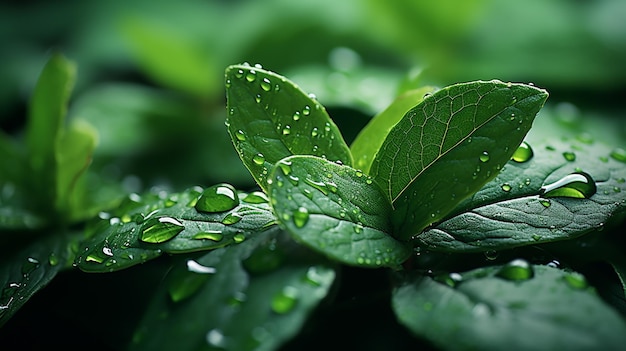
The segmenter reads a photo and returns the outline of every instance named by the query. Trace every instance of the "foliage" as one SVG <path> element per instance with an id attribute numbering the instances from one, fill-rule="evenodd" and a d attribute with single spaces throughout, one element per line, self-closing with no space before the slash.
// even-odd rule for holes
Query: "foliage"
<path id="1" fill-rule="evenodd" d="M 401 3 L 372 0 L 364 2 L 285 1 L 191 2 L 176 5 L 159 0 L 85 5 L 75 0 L 64 13 L 42 3 L 26 15 L 19 6 L 0 5 L 4 25 L 26 29 L 10 38 L 1 35 L 8 53 L 1 58 L 0 124 L 0 338 L 7 347 L 37 348 L 73 345 L 99 345 L 108 350 L 200 349 L 275 350 L 335 348 L 356 349 L 619 349 L 626 340 L 626 265 L 622 235 L 626 210 L 626 131 L 619 119 L 596 116 L 563 100 L 571 97 L 580 107 L 592 103 L 613 117 L 624 71 L 617 69 L 625 54 L 618 2 L 501 4 L 487 0 Z M 41 51 L 58 38 L 65 38 L 43 63 Z M 41 334 L 41 338 L 23 338 L 25 328 Z M 535 81 L 527 84 L 487 80 L 494 76 L 509 81 Z M 19 100 L 29 91 L 20 120 Z M 43 36 L 42 50 L 31 39 Z"/>

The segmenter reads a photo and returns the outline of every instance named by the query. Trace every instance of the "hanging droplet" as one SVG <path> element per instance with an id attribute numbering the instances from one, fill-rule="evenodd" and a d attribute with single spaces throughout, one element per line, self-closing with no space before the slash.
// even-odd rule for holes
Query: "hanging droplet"
<path id="1" fill-rule="evenodd" d="M 484 252 L 485 258 L 490 261 L 496 260 L 498 256 L 498 252 L 495 250 L 488 250 Z"/>
<path id="2" fill-rule="evenodd" d="M 222 183 L 206 188 L 198 200 L 195 205 L 195 209 L 200 212 L 213 213 L 229 211 L 239 205 L 239 199 L 235 189 L 231 184 Z"/>
<path id="3" fill-rule="evenodd" d="M 242 215 L 234 212 L 232 212 L 225 216 L 224 218 L 221 222 L 226 225 L 231 225 L 239 222 L 243 217 Z"/>
<path id="4" fill-rule="evenodd" d="M 221 231 L 217 231 L 208 230 L 210 231 L 206 231 L 200 232 L 196 234 L 191 238 L 200 240 L 204 239 L 209 240 L 217 242 L 222 240 L 223 236 L 223 235 Z"/>
<path id="5" fill-rule="evenodd" d="M 533 277 L 534 273 L 532 267 L 526 260 L 520 259 L 515 259 L 502 267 L 495 275 L 499 277 L 507 280 L 516 281 L 527 280 Z"/>
<path id="6" fill-rule="evenodd" d="M 271 305 L 273 312 L 280 314 L 284 314 L 290 312 L 296 305 L 298 298 L 298 291 L 295 287 L 287 286 L 278 293 L 273 297 Z"/>
<path id="7" fill-rule="evenodd" d="M 256 79 L 256 71 L 252 70 L 251 70 L 246 73 L 245 77 L 248 82 L 254 82 Z"/>
<path id="8" fill-rule="evenodd" d="M 263 165 L 265 161 L 265 158 L 263 154 L 261 153 L 257 153 L 259 154 L 254 155 L 252 159 L 253 162 L 257 165 Z"/>
<path id="9" fill-rule="evenodd" d="M 574 172 L 551 184 L 542 187 L 540 196 L 547 198 L 559 197 L 580 198 L 588 198 L 594 195 L 597 189 L 594 179 L 588 174 L 584 172 Z"/>
<path id="10" fill-rule="evenodd" d="M 626 150 L 625 150 L 621 148 L 616 148 L 612 150 L 610 154 L 610 157 L 616 160 L 621 162 L 626 163 Z"/>
<path id="11" fill-rule="evenodd" d="M 184 226 L 181 222 L 174 218 L 166 216 L 162 217 L 152 218 L 146 221 L 143 225 L 142 234 L 140 240 L 149 243 L 161 243 L 171 239 L 184 230 Z"/>
<path id="12" fill-rule="evenodd" d="M 255 191 L 255 192 L 250 193 L 243 198 L 243 201 L 247 203 L 254 204 L 268 203 L 270 201 L 265 193 L 259 191 Z"/>
<path id="13" fill-rule="evenodd" d="M 489 153 L 486 151 L 485 151 L 479 156 L 479 160 L 484 163 L 489 161 L 490 159 Z"/>
<path id="14" fill-rule="evenodd" d="M 511 190 L 512 188 L 510 184 L 506 183 L 505 183 L 501 185 L 501 189 L 506 192 L 512 191 Z"/>
<path id="15" fill-rule="evenodd" d="M 576 154 L 570 151 L 565 151 L 567 152 L 563 152 L 563 156 L 567 161 L 572 162 L 576 160 Z"/>
<path id="16" fill-rule="evenodd" d="M 528 143 L 524 141 L 516 150 L 513 154 L 511 158 L 514 162 L 523 163 L 528 161 L 533 157 L 534 153 L 532 149 Z"/>
<path id="17" fill-rule="evenodd" d="M 267 78 L 263 78 L 260 84 L 262 89 L 267 92 L 271 90 L 271 83 L 269 79 Z"/>

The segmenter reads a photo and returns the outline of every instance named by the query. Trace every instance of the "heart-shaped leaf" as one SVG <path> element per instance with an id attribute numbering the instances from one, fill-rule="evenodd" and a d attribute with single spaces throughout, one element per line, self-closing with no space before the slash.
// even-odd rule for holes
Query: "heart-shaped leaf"
<path id="1" fill-rule="evenodd" d="M 568 350 L 621 349 L 626 342 L 626 324 L 621 316 L 603 301 L 587 283 L 583 275 L 575 272 L 567 272 L 547 266 L 533 266 L 522 260 L 515 260 L 503 266 L 483 268 L 461 274 L 455 273 L 434 278 L 421 277 L 407 281 L 393 293 L 392 305 L 399 321 L 415 334 L 428 340 L 440 348 L 446 350 L 499 350 L 513 348 L 517 350 Z"/>
<path id="2" fill-rule="evenodd" d="M 597 143 L 591 145 L 576 139 L 557 140 L 520 146 L 525 153 L 531 147 L 533 157 L 507 163 L 498 176 L 470 198 L 458 206 L 450 218 L 416 236 L 420 244 L 437 251 L 461 251 L 466 252 L 505 249 L 520 246 L 570 239 L 597 230 L 603 229 L 615 215 L 626 211 L 626 163 L 620 159 L 610 147 Z M 568 191 L 554 192 L 545 191 L 556 186 Z"/>
<path id="3" fill-rule="evenodd" d="M 232 186 L 224 184 L 218 184 L 206 189 L 195 187 L 181 193 L 167 194 L 147 194 L 143 196 L 132 195 L 114 212 L 101 214 L 102 219 L 96 221 L 88 231 L 91 237 L 84 242 L 74 263 L 82 270 L 89 272 L 108 272 L 123 269 L 153 259 L 164 253 L 179 253 L 214 249 L 243 241 L 251 235 L 276 223 L 265 195 L 261 193 L 248 193 L 236 192 Z"/>
<path id="4" fill-rule="evenodd" d="M 407 245 L 396 240 L 390 234 L 389 212 L 391 208 L 384 195 L 369 176 L 358 170 L 313 156 L 291 156 L 277 163 L 272 173 L 269 192 L 271 205 L 282 225 L 300 242 L 341 262 L 351 265 L 371 267 L 378 267 L 382 266 L 395 267 L 407 259 L 411 251 Z"/>
<path id="5" fill-rule="evenodd" d="M 443 218 L 462 200 L 476 191 L 495 176 L 503 165 L 507 162 L 530 128 L 535 115 L 543 105 L 548 95 L 545 91 L 528 85 L 507 83 L 496 81 L 479 81 L 449 86 L 434 93 L 412 109 L 392 128 L 372 163 L 370 173 L 385 192 L 393 207 L 392 221 L 395 227 L 394 235 L 401 239 L 407 239 L 420 232 L 429 225 Z"/>
<path id="6" fill-rule="evenodd" d="M 292 82 L 279 75 L 256 66 L 241 65 L 227 67 L 226 74 L 227 106 L 227 126 L 233 142 L 244 164 L 262 189 L 267 190 L 267 176 L 276 162 L 291 155 L 313 155 L 326 158 L 332 161 L 340 161 L 349 166 L 352 162 L 350 151 L 337 127 L 330 118 L 322 105 L 314 98 L 308 95 Z"/>

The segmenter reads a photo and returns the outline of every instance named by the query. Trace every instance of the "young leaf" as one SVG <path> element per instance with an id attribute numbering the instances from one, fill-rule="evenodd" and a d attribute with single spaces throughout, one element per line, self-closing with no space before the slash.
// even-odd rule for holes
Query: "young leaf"
<path id="1" fill-rule="evenodd" d="M 249 236 L 274 224 L 275 220 L 264 194 L 249 193 L 238 193 L 229 185 L 220 184 L 206 189 L 195 187 L 183 192 L 166 195 L 132 195 L 114 212 L 101 215 L 102 219 L 98 220 L 87 232 L 92 236 L 83 243 L 75 262 L 81 270 L 89 272 L 109 272 L 127 268 L 157 257 L 164 253 L 180 253 L 214 249 L 243 241 Z"/>
<path id="2" fill-rule="evenodd" d="M 3 255 L 0 265 L 0 308 L 0 327 L 6 323 L 35 293 L 44 287 L 61 271 L 70 267 L 72 260 L 71 254 L 69 249 L 77 240 L 76 236 L 50 235 L 34 242 L 14 255 Z"/>
<path id="3" fill-rule="evenodd" d="M 90 214 L 86 209 L 82 208 L 81 196 L 83 192 L 80 186 L 81 175 L 85 172 L 91 163 L 92 155 L 97 142 L 97 131 L 87 123 L 77 120 L 60 132 L 58 136 L 55 151 L 57 172 L 55 208 L 72 219 L 76 219 L 87 218 Z"/>
<path id="4" fill-rule="evenodd" d="M 428 340 L 443 350 L 497 350 L 513 348 L 517 350 L 564 350 L 621 349 L 626 342 L 626 324 L 621 316 L 604 302 L 586 282 L 583 276 L 575 272 L 567 272 L 547 266 L 532 266 L 522 260 L 515 260 L 504 266 L 483 268 L 461 274 L 432 278 L 422 277 L 408 281 L 394 292 L 392 304 L 399 321 L 415 334 Z"/>
<path id="5" fill-rule="evenodd" d="M 292 156 L 279 161 L 272 172 L 269 193 L 273 209 L 281 223 L 297 240 L 314 249 L 345 264 L 368 267 L 396 267 L 409 257 L 411 250 L 407 245 L 396 240 L 390 235 L 389 204 L 379 188 L 375 185 L 370 177 L 355 169 L 313 156 Z"/>
<path id="6" fill-rule="evenodd" d="M 54 54 L 49 59 L 40 75 L 30 100 L 26 130 L 26 141 L 29 153 L 29 159 L 33 174 L 32 179 L 33 187 L 37 189 L 38 198 L 42 208 L 49 211 L 55 202 L 56 178 L 55 174 L 57 169 L 55 154 L 57 140 L 65 119 L 68 103 L 75 79 L 76 71 L 75 65 L 60 54 Z"/>
<path id="7" fill-rule="evenodd" d="M 525 159 L 521 162 L 510 160 L 496 178 L 459 206 L 449 218 L 416 237 L 420 244 L 437 251 L 460 251 L 465 252 L 504 249 L 519 246 L 543 243 L 574 238 L 595 230 L 601 230 L 615 215 L 626 211 L 626 163 L 611 155 L 613 149 L 599 143 L 590 145 L 575 139 L 556 140 L 545 143 L 522 144 L 523 148 L 531 147 L 533 156 Z M 566 190 L 559 193 L 545 191 L 555 184 Z"/>
<path id="8" fill-rule="evenodd" d="M 436 88 L 428 87 L 408 91 L 396 98 L 386 109 L 375 116 L 372 119 L 360 132 L 350 147 L 354 162 L 354 167 L 361 170 L 365 173 L 369 173 L 371 164 L 389 132 L 402 118 L 407 111 L 422 101 L 425 95 L 433 93 Z"/>
<path id="9" fill-rule="evenodd" d="M 215 250 L 196 258 L 186 257 L 172 268 L 160 289 L 155 292 L 152 303 L 134 335 L 130 350 L 212 349 L 233 350 L 275 350 L 299 331 L 313 309 L 327 294 L 335 277 L 335 271 L 327 261 L 291 241 L 287 235 L 275 226 L 239 244 Z"/>
<path id="10" fill-rule="evenodd" d="M 548 95 L 545 91 L 532 86 L 491 81 L 487 82 L 479 81 L 449 86 L 434 93 L 408 112 L 391 130 L 374 159 L 370 173 L 385 192 L 393 206 L 392 220 L 395 228 L 394 235 L 401 239 L 407 239 L 420 232 L 429 225 L 443 218 L 461 201 L 494 177 L 519 145 L 529 129 L 536 114 L 542 106 Z"/>
<path id="11" fill-rule="evenodd" d="M 281 76 L 256 66 L 241 65 L 227 67 L 226 73 L 227 107 L 228 114 L 227 125 L 232 140 L 243 162 L 262 189 L 267 190 L 267 175 L 277 161 L 292 155 L 313 155 L 323 157 L 333 161 L 340 161 L 349 166 L 352 162 L 350 151 L 338 129 L 321 104 L 301 90 L 298 86 Z"/>

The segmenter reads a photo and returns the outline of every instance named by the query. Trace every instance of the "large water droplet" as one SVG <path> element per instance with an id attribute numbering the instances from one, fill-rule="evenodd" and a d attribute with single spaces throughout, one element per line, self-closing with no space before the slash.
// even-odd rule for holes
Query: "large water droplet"
<path id="1" fill-rule="evenodd" d="M 284 314 L 290 312 L 296 305 L 298 297 L 298 290 L 294 287 L 290 286 L 286 286 L 277 294 L 273 297 L 271 305 L 273 312 L 280 314 Z"/>
<path id="2" fill-rule="evenodd" d="M 238 130 L 235 134 L 237 140 L 241 141 L 245 141 L 246 139 L 245 132 L 242 130 Z"/>
<path id="3" fill-rule="evenodd" d="M 534 153 L 532 149 L 528 143 L 524 142 L 522 142 L 522 143 L 516 150 L 513 154 L 511 158 L 511 160 L 512 160 L 519 163 L 527 162 L 528 161 L 533 157 Z"/>
<path id="4" fill-rule="evenodd" d="M 293 220 L 296 227 L 301 228 L 305 226 L 308 221 L 309 217 L 309 213 L 307 209 L 304 207 L 299 207 L 293 214 Z"/>
<path id="5" fill-rule="evenodd" d="M 167 241 L 171 239 L 178 234 L 184 229 L 184 225 L 175 218 L 164 216 L 165 217 L 152 218 L 145 222 L 142 230 L 141 241 L 151 243 L 159 243 Z"/>
<path id="6" fill-rule="evenodd" d="M 238 233 L 233 236 L 233 240 L 235 243 L 239 243 L 243 242 L 246 238 L 244 234 L 242 233 Z"/>
<path id="7" fill-rule="evenodd" d="M 584 276 L 581 274 L 576 272 L 573 272 L 566 274 L 563 278 L 567 284 L 571 287 L 575 289 L 584 289 L 588 287 L 588 283 Z"/>
<path id="8" fill-rule="evenodd" d="M 235 188 L 231 184 L 222 183 L 206 188 L 196 203 L 195 208 L 197 211 L 211 213 L 222 212 L 231 210 L 240 204 Z"/>
<path id="9" fill-rule="evenodd" d="M 534 273 L 532 267 L 526 260 L 521 259 L 517 259 L 508 263 L 499 270 L 496 274 L 496 276 L 509 280 L 516 281 L 527 280 L 533 277 Z"/>
<path id="10" fill-rule="evenodd" d="M 541 188 L 541 196 L 545 198 L 561 197 L 578 198 L 588 198 L 595 194 L 597 189 L 594 179 L 588 174 L 584 172 L 575 172 L 568 175 L 553 183 L 546 185 Z"/>

